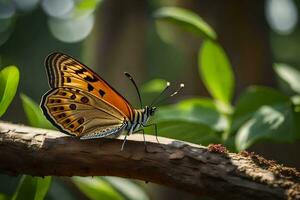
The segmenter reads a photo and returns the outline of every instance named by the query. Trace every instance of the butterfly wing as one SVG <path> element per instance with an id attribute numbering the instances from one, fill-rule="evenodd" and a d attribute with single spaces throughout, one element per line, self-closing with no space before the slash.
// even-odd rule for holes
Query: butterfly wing
<path id="1" fill-rule="evenodd" d="M 109 103 L 115 107 L 119 110 L 125 115 L 127 119 L 131 119 L 133 115 L 133 109 L 129 102 L 125 99 L 114 89 L 104 80 L 94 72 L 86 66 L 75 59 L 67 55 L 60 53 L 51 53 L 46 59 L 45 63 L 49 79 L 49 83 L 52 88 L 67 87 L 76 88 L 90 93 L 94 95 L 100 99 L 102 99 Z"/>
<path id="2" fill-rule="evenodd" d="M 61 87 L 53 89 L 43 96 L 42 103 L 42 108 L 44 113 L 50 121 L 62 131 L 71 135 L 78 136 L 82 139 L 86 139 L 104 137 L 108 136 L 111 137 L 116 137 L 120 135 L 126 126 L 126 120 L 123 114 L 113 106 L 101 99 L 98 99 L 96 96 L 84 91 L 72 88 Z"/>

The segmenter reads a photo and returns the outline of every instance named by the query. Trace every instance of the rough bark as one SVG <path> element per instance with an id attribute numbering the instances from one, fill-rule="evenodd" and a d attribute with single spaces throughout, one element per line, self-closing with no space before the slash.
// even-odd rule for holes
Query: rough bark
<path id="1" fill-rule="evenodd" d="M 231 199 L 300 199 L 300 174 L 297 170 L 279 165 L 252 153 L 244 152 L 238 154 L 230 153 L 221 145 L 212 145 L 205 147 L 159 137 L 160 145 L 150 136 L 146 136 L 147 144 L 147 151 L 145 151 L 141 134 L 130 136 L 123 151 L 119 151 L 123 140 L 119 139 L 105 139 L 83 140 L 65 135 L 56 131 L 35 128 L 3 122 L 0 122 L 0 172 L 13 175 L 26 174 L 37 176 L 46 176 L 50 175 L 59 176 L 116 176 L 143 180 L 177 188 L 198 195 L 206 195 L 214 198 Z"/>

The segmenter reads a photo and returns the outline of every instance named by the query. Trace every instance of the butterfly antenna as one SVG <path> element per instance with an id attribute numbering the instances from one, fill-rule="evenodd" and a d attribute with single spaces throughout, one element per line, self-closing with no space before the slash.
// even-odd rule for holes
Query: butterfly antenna
<path id="1" fill-rule="evenodd" d="M 133 78 L 128 72 L 124 72 L 124 73 L 130 80 L 133 84 L 137 92 L 140 104 L 140 107 L 143 108 L 141 97 L 139 90 L 136 83 L 135 82 Z"/>
<path id="2" fill-rule="evenodd" d="M 157 101 L 165 92 L 170 86 L 170 82 L 167 82 L 167 84 L 163 91 L 154 99 L 150 105 L 151 108 Z"/>
<path id="3" fill-rule="evenodd" d="M 182 83 L 181 83 L 178 89 L 169 96 L 168 96 L 165 98 L 157 102 L 157 104 L 161 103 L 165 101 L 171 97 L 175 96 L 176 95 L 184 88 L 184 84 Z"/>

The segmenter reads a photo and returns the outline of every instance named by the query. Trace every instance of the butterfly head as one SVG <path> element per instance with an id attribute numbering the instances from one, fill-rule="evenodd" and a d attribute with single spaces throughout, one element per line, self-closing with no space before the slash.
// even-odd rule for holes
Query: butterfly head
<path id="1" fill-rule="evenodd" d="M 149 110 L 150 117 L 151 115 L 152 117 L 155 113 L 156 109 L 156 107 L 151 107 Z"/>
<path id="2" fill-rule="evenodd" d="M 145 106 L 145 108 L 143 110 L 144 114 L 148 117 L 153 116 L 155 113 L 157 107 L 153 106 L 149 107 L 150 106 Z"/>

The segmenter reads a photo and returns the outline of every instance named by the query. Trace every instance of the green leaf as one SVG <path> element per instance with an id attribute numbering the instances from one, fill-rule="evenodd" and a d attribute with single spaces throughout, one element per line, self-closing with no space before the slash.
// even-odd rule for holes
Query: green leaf
<path id="1" fill-rule="evenodd" d="M 35 194 L 36 190 L 37 181 L 36 179 L 29 176 L 23 175 L 23 176 L 19 183 L 17 190 L 14 195 L 12 199 L 13 200 L 32 200 L 35 198 Z"/>
<path id="2" fill-rule="evenodd" d="M 20 95 L 22 102 L 23 108 L 27 118 L 29 125 L 36 127 L 50 129 L 54 129 L 54 127 L 52 125 L 46 118 L 43 114 L 41 109 L 37 103 L 36 103 L 30 98 L 24 94 L 22 94 Z"/>
<path id="3" fill-rule="evenodd" d="M 232 98 L 234 87 L 234 77 L 231 66 L 227 57 L 224 51 L 221 46 L 216 43 L 212 41 L 206 40 L 199 52 L 199 68 L 200 74 L 204 83 L 204 84 L 210 93 L 214 98 L 223 102 L 229 104 Z"/>
<path id="4" fill-rule="evenodd" d="M 167 121 L 157 122 L 158 134 L 159 136 L 166 137 L 189 142 L 196 144 L 209 145 L 207 144 L 214 143 L 221 143 L 221 136 L 220 136 L 213 130 L 209 127 L 203 124 L 177 120 L 171 120 Z M 148 129 L 147 127 L 147 132 L 149 132 Z M 152 132 L 153 134 L 153 129 Z"/>
<path id="5" fill-rule="evenodd" d="M 33 200 L 43 200 L 46 196 L 49 189 L 52 181 L 52 177 L 51 176 L 47 176 L 43 178 L 40 178 L 36 177 L 37 181 L 37 186 L 36 190 L 35 199 Z"/>
<path id="6" fill-rule="evenodd" d="M 76 5 L 76 9 L 81 10 L 86 10 L 95 9 L 99 0 L 83 0 L 79 1 Z"/>
<path id="7" fill-rule="evenodd" d="M 294 122 L 297 132 L 298 136 L 299 139 L 300 137 L 300 95 L 296 95 L 292 97 L 291 96 L 291 101 L 293 106 Z"/>
<path id="8" fill-rule="evenodd" d="M 49 189 L 48 196 L 51 197 L 46 199 L 57 200 L 61 200 L 59 199 L 68 200 L 76 200 L 77 193 L 73 191 L 75 190 L 74 189 L 69 187 L 68 186 L 65 181 L 71 181 L 71 178 L 66 178 L 62 179 L 54 177 L 53 178 L 50 190 Z"/>
<path id="9" fill-rule="evenodd" d="M 0 117 L 5 113 L 7 109 L 14 97 L 16 93 L 19 81 L 19 71 L 17 67 L 15 66 L 9 66 L 0 71 Z"/>
<path id="10" fill-rule="evenodd" d="M 215 32 L 201 17 L 194 13 L 186 9 L 181 8 L 177 7 L 165 7 L 159 9 L 154 13 L 154 17 L 155 17 L 159 20 L 161 20 L 169 22 L 176 24 L 185 29 L 198 35 L 212 40 L 216 40 L 217 36 Z"/>
<path id="11" fill-rule="evenodd" d="M 245 92 L 241 94 L 237 101 L 236 108 L 233 114 L 233 123 L 231 127 L 231 131 L 232 133 L 236 131 L 239 127 L 249 119 L 250 119 L 254 112 L 264 105 L 274 105 L 280 103 L 285 103 L 290 101 L 288 97 L 281 93 L 271 88 L 259 86 L 252 86 L 248 88 L 247 88 Z"/>
<path id="12" fill-rule="evenodd" d="M 215 104 L 212 100 L 205 98 L 196 98 L 184 100 L 177 104 L 176 105 L 161 107 L 155 116 L 155 122 L 170 121 L 184 121 L 188 122 L 197 123 L 201 125 L 205 125 L 216 131 L 222 131 L 227 128 L 228 124 L 224 116 L 219 113 Z"/>
<path id="13" fill-rule="evenodd" d="M 40 178 L 38 177 L 33 177 L 25 175 L 24 175 L 20 181 L 17 190 L 14 195 L 12 199 L 13 200 L 43 200 L 46 195 L 51 183 L 51 177 Z"/>
<path id="14" fill-rule="evenodd" d="M 1 193 L 0 194 L 0 200 L 10 200 L 11 198 L 11 197 L 5 194 Z"/>
<path id="15" fill-rule="evenodd" d="M 86 178 L 80 177 L 74 177 L 72 179 L 75 184 L 79 189 L 82 192 L 90 199 L 93 200 L 103 199 L 108 200 L 123 200 L 124 198 L 114 189 L 105 181 L 98 177 L 92 177 L 94 178 L 88 177 L 84 177 Z"/>
<path id="16" fill-rule="evenodd" d="M 283 142 L 291 142 L 295 140 L 297 136 L 296 135 L 296 131 L 294 125 L 293 113 L 291 107 L 290 103 L 284 103 L 271 106 L 263 106 L 254 114 L 252 118 L 247 121 L 238 131 L 236 138 L 236 145 L 238 150 L 243 150 L 249 147 L 256 142 L 262 140 L 266 140 L 266 139 L 274 141 Z"/>
<path id="17" fill-rule="evenodd" d="M 288 85 L 290 89 L 299 94 L 300 94 L 300 71 L 295 68 L 292 67 L 282 63 L 278 63 L 274 65 L 274 67 L 275 71 L 282 81 Z"/>
<path id="18" fill-rule="evenodd" d="M 165 89 L 167 85 L 167 81 L 162 79 L 154 79 L 142 85 L 141 89 L 141 93 L 144 101 L 145 100 L 146 100 L 145 103 L 147 103 L 149 106 L 155 98 Z"/>
<path id="19" fill-rule="evenodd" d="M 299 105 L 300 107 L 300 95 L 295 95 L 290 98 L 293 104 L 298 107 Z M 298 113 L 300 111 L 299 109 Z"/>
<path id="20" fill-rule="evenodd" d="M 167 81 L 162 79 L 154 79 L 142 85 L 141 90 L 144 93 L 160 93 L 167 85 Z"/>
<path id="21" fill-rule="evenodd" d="M 205 144 L 216 143 L 221 142 L 221 135 L 217 133 L 224 131 L 227 128 L 228 124 L 225 117 L 219 113 L 216 106 L 212 100 L 204 98 L 197 98 L 193 99 L 188 99 L 174 105 L 160 107 L 157 113 L 149 123 L 156 123 L 158 128 L 158 135 L 180 140 L 188 141 L 193 143 L 207 145 Z M 149 130 L 147 127 L 146 133 L 151 132 L 153 134 L 154 130 Z"/>
<path id="22" fill-rule="evenodd" d="M 294 124 L 296 128 L 296 130 L 297 138 L 300 139 L 300 111 L 296 112 L 293 113 L 294 120 Z"/>
<path id="23" fill-rule="evenodd" d="M 132 181 L 123 178 L 115 177 L 103 177 L 103 179 L 109 183 L 111 185 L 124 196 L 127 198 L 125 199 L 136 200 L 148 200 L 149 198 L 145 192 L 142 188 L 142 187 Z"/>

